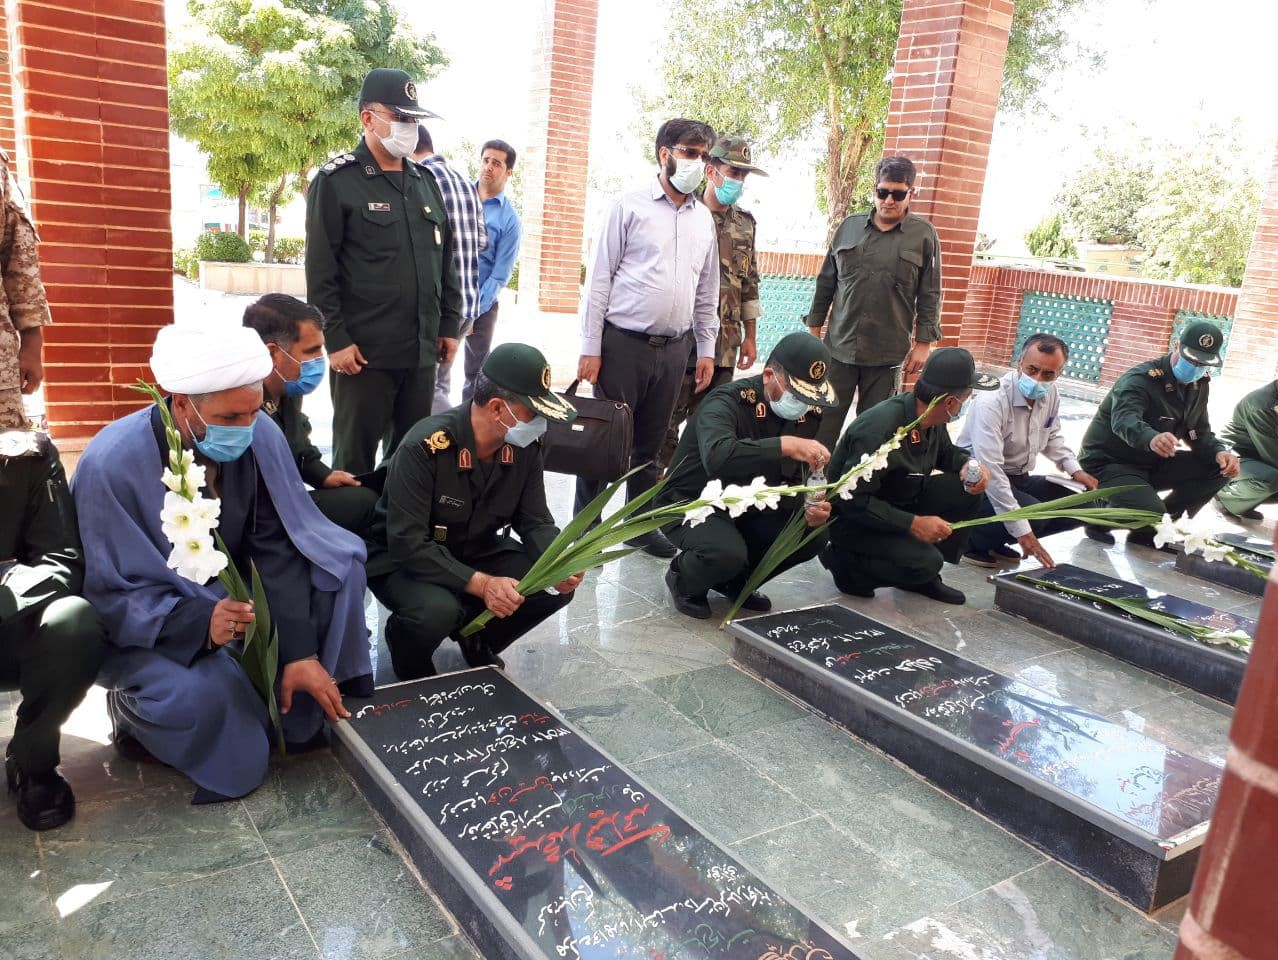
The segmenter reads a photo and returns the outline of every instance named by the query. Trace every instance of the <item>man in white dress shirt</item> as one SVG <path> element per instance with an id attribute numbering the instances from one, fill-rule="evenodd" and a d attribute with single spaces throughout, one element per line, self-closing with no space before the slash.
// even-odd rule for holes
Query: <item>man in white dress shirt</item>
<path id="1" fill-rule="evenodd" d="M 990 479 L 978 516 L 991 516 L 1047 500 L 1057 499 L 1075 491 L 1044 476 L 1031 473 L 1041 453 L 1076 483 L 1089 490 L 1097 488 L 1097 480 L 1082 469 L 1074 451 L 1066 444 L 1060 428 L 1060 400 L 1054 383 L 1068 360 L 1068 345 L 1058 337 L 1037 332 L 1026 338 L 1013 369 L 1002 377 L 998 390 L 976 394 L 957 443 L 970 449 L 974 458 L 990 469 Z M 1048 568 L 1055 564 L 1039 539 L 1079 525 L 1076 521 L 1061 519 L 1034 522 L 1015 521 L 973 527 L 964 559 L 979 566 L 993 568 L 1003 563 L 1014 564 L 1024 557 L 1033 557 Z M 1008 546 L 1014 540 L 1020 545 L 1021 554 Z"/>

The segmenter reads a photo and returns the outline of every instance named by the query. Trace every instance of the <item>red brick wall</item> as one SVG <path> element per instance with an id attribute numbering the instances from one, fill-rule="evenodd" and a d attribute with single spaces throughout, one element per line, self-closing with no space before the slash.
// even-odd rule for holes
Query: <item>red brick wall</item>
<path id="1" fill-rule="evenodd" d="M 1233 317 L 1238 301 L 1238 292 L 1230 289 L 1024 268 L 977 265 L 972 270 L 966 313 L 962 319 L 964 345 L 980 360 L 990 363 L 1007 363 L 1013 350 L 1023 296 L 1028 291 L 1093 298 L 1115 303 L 1100 383 L 1110 385 L 1130 366 L 1165 352 L 1176 314 L 1181 310 Z M 1245 366 L 1237 341 L 1232 339 L 1225 372 L 1237 376 L 1237 365 Z"/>
<path id="2" fill-rule="evenodd" d="M 941 241 L 943 301 L 941 316 L 944 342 L 969 346 L 971 341 L 982 339 L 981 328 L 966 329 L 964 320 L 980 205 L 1013 8 L 1013 0 L 905 0 L 897 49 L 884 151 L 885 155 L 903 154 L 913 159 L 920 173 L 911 209 L 933 221 Z"/>
<path id="3" fill-rule="evenodd" d="M 825 258 L 825 254 L 790 253 L 774 251 L 758 251 L 757 256 L 759 273 L 770 275 L 814 277 L 818 275 Z"/>
<path id="4" fill-rule="evenodd" d="M 0 145 L 12 159 L 16 155 L 15 144 L 14 116 L 11 65 L 11 49 L 8 25 L 8 12 L 4 4 L 0 2 Z"/>
<path id="5" fill-rule="evenodd" d="M 1276 151 L 1251 248 L 1241 291 L 1231 347 L 1238 351 L 1237 374 L 1251 379 L 1265 381 L 1273 379 L 1278 361 L 1278 148 Z"/>
<path id="6" fill-rule="evenodd" d="M 584 198 L 587 182 L 598 0 L 546 0 L 531 81 L 530 141 L 519 162 L 526 164 L 520 278 L 521 293 L 544 311 L 571 313 L 578 309 L 584 226 Z M 548 170 L 547 157 L 554 156 L 554 162 Z"/>
<path id="7" fill-rule="evenodd" d="M 86 437 L 141 404 L 127 386 L 139 377 L 151 377 L 147 361 L 156 330 L 173 317 L 165 18 L 164 0 L 98 0 L 95 6 L 72 0 L 9 0 L 20 154 L 25 154 L 33 212 L 41 237 L 42 272 L 55 322 L 45 333 L 47 415 L 54 435 L 65 438 Z"/>

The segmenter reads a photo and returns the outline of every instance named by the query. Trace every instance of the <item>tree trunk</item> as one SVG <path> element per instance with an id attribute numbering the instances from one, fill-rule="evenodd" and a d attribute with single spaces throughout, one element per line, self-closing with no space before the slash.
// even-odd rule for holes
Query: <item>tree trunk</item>
<path id="1" fill-rule="evenodd" d="M 287 175 L 280 178 L 270 196 L 268 215 L 268 230 L 263 260 L 267 263 L 274 263 L 274 248 L 276 233 L 276 220 L 278 204 L 287 186 Z"/>
<path id="2" fill-rule="evenodd" d="M 242 181 L 238 195 L 238 224 L 237 231 L 242 238 L 247 242 L 248 240 L 247 221 L 247 206 L 249 193 L 251 192 L 252 184 L 247 181 Z"/>
<path id="3" fill-rule="evenodd" d="M 856 191 L 860 169 L 866 153 L 874 138 L 867 132 L 857 128 L 846 134 L 841 125 L 836 122 L 831 124 L 827 145 L 827 190 L 826 195 L 829 218 L 827 241 L 833 237 L 833 233 L 848 215 L 856 199 Z"/>

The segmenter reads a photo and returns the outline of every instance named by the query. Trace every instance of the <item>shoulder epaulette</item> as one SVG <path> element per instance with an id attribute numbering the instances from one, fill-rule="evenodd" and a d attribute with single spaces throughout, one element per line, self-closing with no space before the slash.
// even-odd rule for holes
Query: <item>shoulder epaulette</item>
<path id="1" fill-rule="evenodd" d="M 1147 371 L 1147 375 L 1152 378 L 1159 378 L 1163 376 L 1164 372 L 1162 368 L 1156 365 Z"/>
<path id="2" fill-rule="evenodd" d="M 320 168 L 320 173 L 326 175 L 349 166 L 354 165 L 357 159 L 354 154 L 346 153 L 331 158 L 324 164 Z"/>

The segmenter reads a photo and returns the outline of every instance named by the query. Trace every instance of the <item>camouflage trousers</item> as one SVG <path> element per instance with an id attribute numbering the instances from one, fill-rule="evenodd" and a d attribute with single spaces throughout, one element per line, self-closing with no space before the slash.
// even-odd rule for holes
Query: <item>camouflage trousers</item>
<path id="1" fill-rule="evenodd" d="M 0 329 L 0 429 L 24 428 L 28 425 L 23 407 L 21 389 L 21 377 L 18 358 L 19 337 L 10 326 L 8 329 Z"/>

